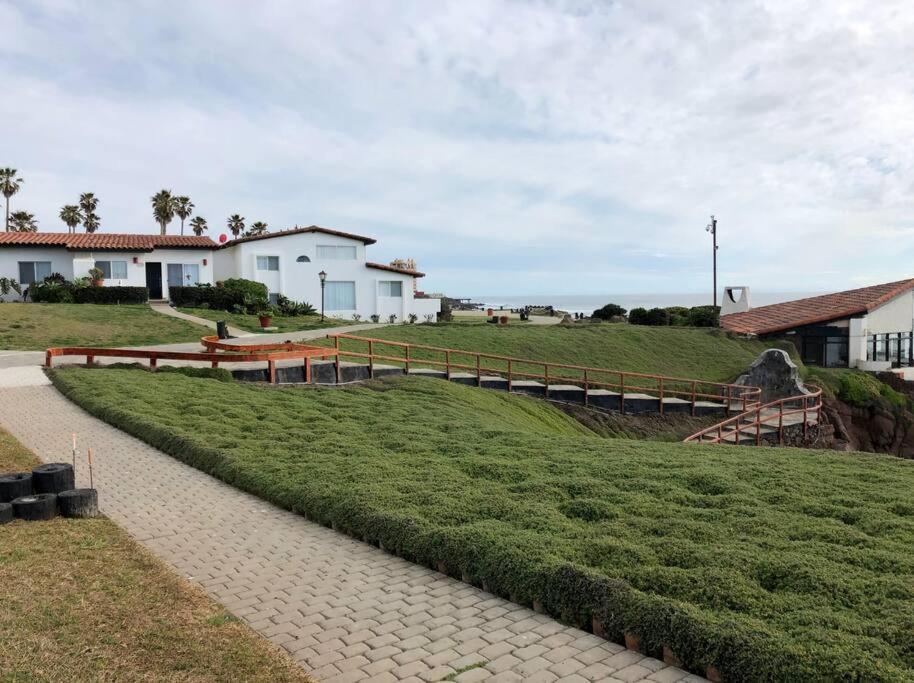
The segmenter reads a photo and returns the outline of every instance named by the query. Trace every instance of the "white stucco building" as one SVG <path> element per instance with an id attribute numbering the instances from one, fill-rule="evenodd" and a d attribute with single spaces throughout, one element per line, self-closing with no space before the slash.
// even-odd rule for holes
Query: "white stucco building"
<path id="1" fill-rule="evenodd" d="M 266 285 L 272 299 L 280 294 L 321 308 L 320 272 L 326 273 L 324 307 L 327 315 L 346 318 L 358 314 L 366 319 L 376 314 L 386 320 L 391 314 L 404 321 L 412 313 L 420 318 L 440 312 L 440 299 L 416 297 L 416 281 L 425 275 L 417 271 L 367 261 L 366 247 L 375 243 L 375 239 L 314 226 L 231 240 L 218 244 L 207 237 L 140 234 L 0 233 L 0 277 L 16 279 L 25 287 L 53 273 L 59 273 L 69 280 L 87 276 L 90 269 L 97 266 L 105 272 L 104 285 L 144 286 L 149 288 L 150 299 L 167 299 L 170 286 L 210 283 L 234 277 L 256 280 Z"/>
<path id="2" fill-rule="evenodd" d="M 910 279 L 755 308 L 750 307 L 747 288 L 726 288 L 721 311 L 721 327 L 732 332 L 767 338 L 781 338 L 790 340 L 795 344 L 805 364 L 832 367 L 847 367 L 873 371 L 914 367 L 914 279 Z M 743 290 L 742 297 L 736 296 L 732 290 Z"/>

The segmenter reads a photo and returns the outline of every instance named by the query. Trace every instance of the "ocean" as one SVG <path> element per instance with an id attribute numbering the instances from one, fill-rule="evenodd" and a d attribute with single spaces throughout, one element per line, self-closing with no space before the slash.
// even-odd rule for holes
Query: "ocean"
<path id="1" fill-rule="evenodd" d="M 712 304 L 711 297 L 706 294 L 628 294 L 610 295 L 515 295 L 507 296 L 489 295 L 471 298 L 474 303 L 481 303 L 490 308 L 522 308 L 527 305 L 536 306 L 545 306 L 552 305 L 555 309 L 569 312 L 590 314 L 595 310 L 609 303 L 615 303 L 629 310 L 639 307 L 648 308 L 678 306 L 688 307 Z M 751 305 L 755 307 L 788 301 L 815 295 L 815 293 L 781 292 L 753 292 L 750 299 Z M 718 302 L 723 294 L 721 289 Z"/>

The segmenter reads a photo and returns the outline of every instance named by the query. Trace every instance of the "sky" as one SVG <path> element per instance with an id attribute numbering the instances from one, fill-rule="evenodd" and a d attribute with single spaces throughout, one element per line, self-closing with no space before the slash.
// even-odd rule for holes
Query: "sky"
<path id="1" fill-rule="evenodd" d="M 216 238 L 233 212 L 277 229 L 313 224 L 376 237 L 370 259 L 414 258 L 427 276 L 424 289 L 454 296 L 705 292 L 711 288 L 710 214 L 718 216 L 720 285 L 749 285 L 755 291 L 828 291 L 914 277 L 914 7 L 904 0 L 806 2 L 802 0 L 655 1 L 363 0 L 0 1 L 0 166 L 16 167 L 25 181 L 10 208 L 35 213 L 41 231 L 60 231 L 59 209 L 88 190 L 98 195 L 103 232 L 156 232 L 149 197 L 163 187 L 190 196 Z"/>

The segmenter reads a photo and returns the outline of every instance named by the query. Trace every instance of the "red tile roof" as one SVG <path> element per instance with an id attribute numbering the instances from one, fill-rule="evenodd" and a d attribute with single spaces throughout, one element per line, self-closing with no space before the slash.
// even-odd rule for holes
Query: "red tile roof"
<path id="1" fill-rule="evenodd" d="M 726 330 L 737 333 L 760 335 L 780 332 L 808 325 L 844 318 L 869 312 L 902 293 L 914 289 L 914 278 L 890 283 L 755 308 L 745 312 L 730 314 L 721 317 L 721 326 Z"/>
<path id="2" fill-rule="evenodd" d="M 416 277 L 424 277 L 425 273 L 414 270 L 387 265 L 369 262 L 366 262 L 366 267 L 374 269 L 378 269 L 393 272 L 409 275 Z"/>
<path id="3" fill-rule="evenodd" d="M 377 240 L 368 237 L 313 225 L 306 227 L 297 227 L 275 232 L 270 232 L 255 236 L 242 237 L 228 241 L 219 246 L 222 248 L 226 248 L 240 243 L 268 239 L 296 234 L 311 233 L 321 233 L 360 241 L 367 245 L 375 244 Z"/>
<path id="4" fill-rule="evenodd" d="M 89 250 L 98 251 L 102 250 L 123 251 L 151 251 L 156 248 L 175 248 L 214 249 L 217 245 L 208 237 L 167 235 L 103 233 L 81 234 L 61 233 L 45 233 L 1 232 L 0 237 L 0 248 L 29 246 L 61 247 L 70 250 Z"/>

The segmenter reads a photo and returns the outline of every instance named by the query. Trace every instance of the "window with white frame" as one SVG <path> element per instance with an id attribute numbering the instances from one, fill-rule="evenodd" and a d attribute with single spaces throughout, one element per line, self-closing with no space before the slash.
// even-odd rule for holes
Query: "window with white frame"
<path id="1" fill-rule="evenodd" d="M 104 279 L 127 279 L 127 261 L 118 261 L 95 261 L 95 267 L 100 269 L 102 271 Z"/>
<path id="2" fill-rule="evenodd" d="M 396 280 L 392 281 L 379 281 L 379 296 L 386 297 L 402 297 L 402 281 Z"/>
<path id="3" fill-rule="evenodd" d="M 279 271 L 279 256 L 256 256 L 256 268 L 260 271 Z"/>
<path id="4" fill-rule="evenodd" d="M 356 246 L 328 245 L 318 245 L 316 248 L 316 254 L 318 259 L 341 260 L 353 260 L 357 258 Z"/>
<path id="5" fill-rule="evenodd" d="M 329 311 L 347 311 L 356 309 L 355 281 L 327 281 L 325 284 L 325 308 Z"/>
<path id="6" fill-rule="evenodd" d="M 191 286 L 200 282 L 199 268 L 199 264 L 181 264 L 169 263 L 167 266 L 167 272 L 168 286 Z"/>
<path id="7" fill-rule="evenodd" d="M 25 261 L 18 262 L 19 270 L 19 282 L 23 285 L 30 285 L 36 282 L 40 282 L 51 274 L 51 262 L 41 261 Z"/>

